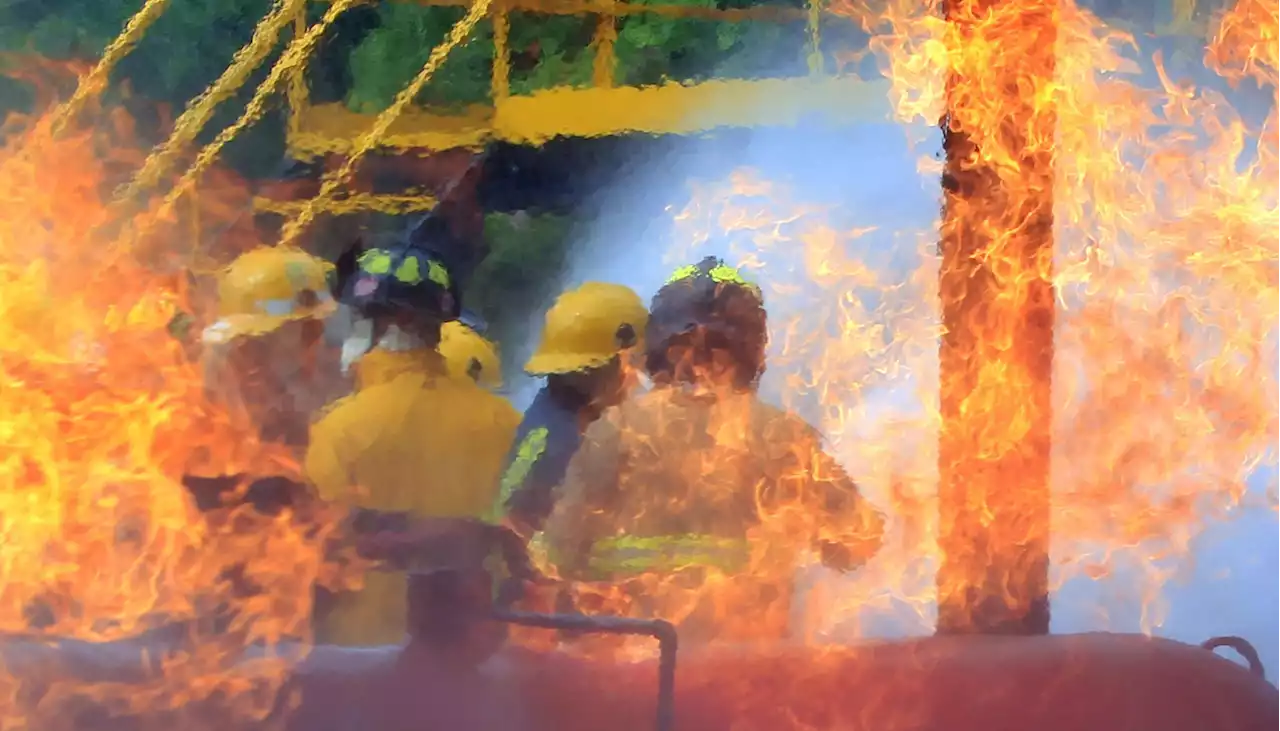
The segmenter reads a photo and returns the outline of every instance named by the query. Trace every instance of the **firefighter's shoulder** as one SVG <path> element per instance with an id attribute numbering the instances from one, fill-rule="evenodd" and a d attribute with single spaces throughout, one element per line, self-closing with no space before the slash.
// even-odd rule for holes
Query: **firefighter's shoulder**
<path id="1" fill-rule="evenodd" d="M 471 378 L 436 375 L 419 379 L 412 389 L 401 388 L 398 392 L 388 391 L 388 398 L 410 401 L 414 413 L 420 417 L 438 420 L 462 431 L 490 429 L 513 438 L 523 417 L 508 400 L 478 385 Z M 385 385 L 390 386 L 398 385 L 398 379 Z"/>

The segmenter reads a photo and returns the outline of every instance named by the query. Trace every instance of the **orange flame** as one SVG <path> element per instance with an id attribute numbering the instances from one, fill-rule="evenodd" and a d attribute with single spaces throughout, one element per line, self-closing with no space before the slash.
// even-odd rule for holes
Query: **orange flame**
<path id="1" fill-rule="evenodd" d="M 838 212 L 800 203 L 782 188 L 742 170 L 721 186 L 696 188 L 693 202 L 677 219 L 673 267 L 729 247 L 731 263 L 756 271 L 771 311 L 770 372 L 786 374 L 764 391 L 817 424 L 870 500 L 892 517 L 886 544 L 868 566 L 838 584 L 820 582 L 799 611 L 845 633 L 861 633 L 861 622 L 914 607 L 919 631 L 928 631 L 939 598 L 962 612 L 952 625 L 984 624 L 973 603 L 995 601 L 997 614 L 1017 615 L 1037 592 L 1077 578 L 1136 571 L 1144 631 L 1160 626 L 1160 588 L 1174 577 L 1207 523 L 1237 515 L 1246 498 L 1245 481 L 1259 464 L 1274 463 L 1277 437 L 1277 204 L 1275 8 L 1244 0 L 1223 16 L 1207 49 L 1209 62 L 1228 81 L 1251 79 L 1267 91 L 1265 122 L 1238 105 L 1254 97 L 1220 90 L 1211 79 L 1176 80 L 1141 41 L 1069 2 L 952 3 L 946 18 L 940 2 L 883 2 L 874 6 L 849 0 L 835 6 L 873 31 L 872 46 L 892 83 L 892 102 L 901 123 L 933 125 L 947 111 L 970 147 L 952 150 L 965 193 L 949 196 L 947 219 L 931 230 L 883 231 L 867 211 Z M 951 494 L 940 494 L 937 438 L 944 424 L 951 434 L 947 468 L 959 483 Z M 1052 529 L 1052 577 L 1025 559 L 1029 542 L 1043 545 Z M 916 385 L 915 408 L 888 409 L 876 393 Z M 960 332 L 939 372 L 938 345 L 943 320 Z M 1028 328 L 1055 301 L 1052 341 Z M 695 600 L 672 596 L 665 611 L 677 617 Z M 600 606 L 631 611 L 634 601 L 618 596 Z M 725 622 L 759 610 L 728 605 Z M 936 585 L 935 571 L 948 560 L 960 563 Z M 1053 346 L 1052 371 L 1033 346 Z M 930 251 L 941 230 L 947 248 L 941 258 Z M 931 156 L 920 164 L 922 174 L 942 171 Z M 975 526 L 985 522 L 988 544 L 975 542 Z M 907 276 L 899 265 L 913 251 L 919 252 Z M 957 531 L 967 531 L 962 542 L 938 544 Z M 945 319 L 938 295 L 960 317 Z"/>
<path id="2" fill-rule="evenodd" d="M 106 201 L 117 170 L 140 160 L 120 116 L 111 129 L 74 133 L 55 140 L 47 117 L 10 121 L 26 125 L 0 151 L 0 377 L 0 522 L 5 538 L 0 549 L 0 631 L 10 637 L 27 635 L 116 640 L 177 623 L 193 644 L 179 653 L 151 658 L 166 669 L 138 686 L 54 684 L 34 711 L 8 697 L 0 706 L 4 722 L 24 726 L 47 713 L 66 713 L 63 703 L 77 696 L 96 697 L 116 709 L 181 709 L 191 700 L 218 694 L 246 697 L 242 711 L 259 715 L 272 697 L 246 693 L 276 683 L 282 671 L 270 663 L 228 671 L 226 657 L 242 652 L 243 643 L 306 635 L 312 583 L 319 571 L 319 549 L 285 517 L 245 527 L 244 518 L 212 523 L 196 512 L 180 479 L 193 470 L 280 472 L 290 455 L 258 440 L 250 423 L 208 402 L 200 369 L 173 324 L 179 315 L 201 314 L 182 267 L 193 259 L 187 221 L 171 223 L 135 251 L 119 251 L 94 232 L 108 230 Z M 235 568 L 265 591 L 243 599 L 229 578 Z M 238 610 L 230 627 L 211 629 L 205 619 L 222 606 Z M 214 229 L 217 207 L 203 212 Z"/>
<path id="3" fill-rule="evenodd" d="M 845 0 L 837 6 L 872 29 L 900 121 L 935 123 L 947 109 L 970 145 L 956 154 L 981 191 L 949 199 L 949 218 L 931 231 L 894 231 L 894 244 L 920 253 L 905 277 L 884 261 L 849 256 L 849 242 L 885 234 L 855 211 L 853 224 L 788 200 L 784 191 L 744 174 L 700 196 L 680 220 L 694 246 L 712 230 L 728 234 L 740 265 L 759 268 L 774 311 L 805 314 L 772 320 L 771 370 L 788 373 L 775 395 L 823 429 L 831 452 L 853 466 L 865 497 L 893 519 L 878 557 L 834 592 L 812 592 L 802 612 L 832 624 L 907 605 L 928 623 L 929 605 L 961 586 L 1021 578 L 1009 544 L 1044 538 L 1043 516 L 1019 523 L 1019 510 L 1038 510 L 1036 464 L 1002 471 L 1003 482 L 975 473 L 971 512 L 987 509 L 1007 524 L 965 560 L 956 585 L 935 586 L 942 539 L 958 517 L 939 508 L 937 433 L 945 427 L 975 472 L 1020 452 L 1048 417 L 1046 374 L 1028 365 L 1026 301 L 1054 286 L 1057 311 L 1053 376 L 1054 550 L 1066 560 L 1056 580 L 1136 566 L 1152 599 L 1205 521 L 1229 514 L 1241 503 L 1248 470 L 1275 455 L 1277 222 L 1276 14 L 1257 0 L 1243 0 L 1224 17 L 1208 49 L 1210 62 L 1226 78 L 1272 86 L 1269 113 L 1260 125 L 1247 121 L 1222 92 L 1172 79 L 1156 57 L 1157 84 L 1142 83 L 1134 39 L 1068 2 L 957 3 L 946 18 L 938 1 L 892 0 L 877 8 Z M 196 467 L 263 470 L 288 458 L 256 440 L 249 423 L 208 403 L 198 369 L 168 328 L 180 311 L 199 308 L 178 272 L 190 262 L 180 229 L 163 226 L 135 250 L 113 250 L 93 232 L 109 229 L 103 188 L 138 156 L 97 132 L 52 139 L 45 119 L 35 119 L 0 152 L 0 340 L 1 526 L 0 631 L 114 638 L 206 615 L 210 606 L 234 604 L 239 622 L 221 640 L 196 625 L 194 644 L 164 662 L 165 672 L 135 688 L 60 686 L 60 694 L 104 697 L 118 708 L 178 709 L 218 693 L 246 696 L 245 714 L 263 714 L 281 670 L 272 662 L 228 672 L 225 660 L 249 642 L 305 633 L 311 584 L 322 571 L 315 535 L 302 536 L 286 518 L 245 528 L 240 521 L 207 522 L 190 508 L 179 478 Z M 769 607 L 713 594 L 735 577 L 714 575 L 697 591 L 650 582 L 639 593 L 604 592 L 600 603 L 629 611 L 646 594 L 662 614 L 683 616 L 702 603 L 741 640 Z M 774 557 L 768 550 L 813 531 L 816 515 L 800 501 L 774 507 L 756 539 L 754 562 Z M 915 381 L 919 409 L 886 417 L 871 395 L 908 379 Z M 741 427 L 730 407 L 703 431 L 723 452 L 742 458 Z M 815 440 L 780 438 L 769 445 L 813 473 Z M 1056 251 L 1033 250 L 1029 222 L 1045 225 L 1051 195 Z M 717 474 L 726 464 L 706 464 L 710 450 L 678 466 L 686 479 Z M 237 566 L 266 591 L 245 600 L 224 577 Z M 943 324 L 968 330 L 940 367 L 937 343 Z M 977 242 L 938 256 L 926 250 L 939 232 Z M 32 721 L 4 688 L 3 721 L 15 727 Z M 819 529 L 825 539 L 848 537 L 856 528 L 836 521 Z M 965 290 L 958 274 L 981 269 L 984 290 Z M 1012 590 L 997 600 L 1018 610 L 1028 599 Z M 963 314 L 949 319 L 936 304 L 942 295 Z M 228 217 L 233 206 L 200 209 L 214 219 Z M 637 504 L 626 520 L 647 519 Z"/>

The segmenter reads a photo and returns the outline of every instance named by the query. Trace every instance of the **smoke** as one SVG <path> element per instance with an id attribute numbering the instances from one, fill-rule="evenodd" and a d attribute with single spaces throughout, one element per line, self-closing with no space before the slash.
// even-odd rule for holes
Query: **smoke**
<path id="1" fill-rule="evenodd" d="M 894 470 L 935 450 L 936 432 L 923 426 L 936 402 L 936 353 L 825 353 L 840 327 L 866 330 L 843 341 L 876 345 L 879 329 L 937 327 L 929 281 L 940 203 L 939 180 L 927 163 L 940 154 L 940 134 L 929 128 L 870 123 L 836 129 L 815 122 L 796 127 L 733 132 L 732 155 L 716 139 L 688 138 L 668 154 L 620 170 L 609 189 L 600 194 L 597 217 L 581 230 L 582 238 L 561 285 L 563 290 L 589 280 L 623 283 L 649 299 L 675 267 L 714 254 L 743 267 L 764 287 L 771 325 L 770 363 L 760 390 L 766 400 L 789 407 L 825 430 L 835 453 L 873 501 L 887 508 Z M 1066 582 L 1053 598 L 1055 633 L 1095 630 L 1139 631 L 1153 626 L 1158 634 L 1197 643 L 1215 634 L 1244 635 L 1257 646 L 1272 678 L 1280 661 L 1275 617 L 1280 611 L 1277 548 L 1280 536 L 1274 511 L 1262 510 L 1209 526 L 1194 540 L 1191 557 L 1183 557 L 1157 603 L 1137 589 L 1132 572 Z M 929 633 L 932 629 L 934 608 L 888 597 L 835 625 L 830 616 L 805 619 L 805 630 L 838 641 Z M 1167 67 L 1230 96 L 1243 116 L 1261 119 L 1273 103 L 1269 90 L 1232 89 L 1194 60 L 1145 44 L 1141 56 L 1162 50 Z M 821 569 L 806 571 L 806 584 L 830 607 L 843 592 L 872 597 L 878 577 L 874 563 L 852 577 L 836 577 Z M 1276 482 L 1275 454 L 1249 480 L 1249 492 L 1258 498 Z M 884 296 L 852 295 L 847 285 L 859 264 Z M 932 565 L 921 558 L 906 581 L 923 593 L 932 586 Z M 825 245 L 827 258 L 840 262 L 843 270 L 824 283 L 812 255 Z M 514 379 L 516 406 L 527 404 L 538 382 Z M 530 314 L 528 342 L 508 345 L 529 352 L 540 329 L 542 312 Z M 1055 565 L 1071 564 L 1079 547 L 1055 545 Z M 881 373 L 875 366 L 895 359 L 912 366 Z M 1144 82 L 1160 84 L 1152 66 Z"/>

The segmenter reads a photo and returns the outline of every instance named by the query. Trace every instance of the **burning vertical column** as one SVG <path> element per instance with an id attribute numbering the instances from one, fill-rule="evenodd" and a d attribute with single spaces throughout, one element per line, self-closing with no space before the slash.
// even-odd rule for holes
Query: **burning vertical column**
<path id="1" fill-rule="evenodd" d="M 1052 185 L 1055 118 L 1053 103 L 1057 0 L 946 0 L 950 76 L 948 80 L 940 291 L 944 335 L 940 346 L 941 406 L 939 504 L 940 508 L 939 633 L 1039 634 L 1048 632 L 1048 544 L 1050 524 L 1050 395 L 1054 326 Z"/>

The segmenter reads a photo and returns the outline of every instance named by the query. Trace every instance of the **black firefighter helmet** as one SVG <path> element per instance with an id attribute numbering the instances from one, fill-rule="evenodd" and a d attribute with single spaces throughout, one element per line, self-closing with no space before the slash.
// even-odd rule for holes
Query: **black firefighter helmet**
<path id="1" fill-rule="evenodd" d="M 457 283 L 442 257 L 421 242 L 402 238 L 387 246 L 368 248 L 359 240 L 338 258 L 329 282 L 335 300 L 354 309 L 360 317 L 374 319 L 402 315 L 426 317 L 441 322 L 456 320 L 462 313 Z"/>
<path id="2" fill-rule="evenodd" d="M 744 279 L 737 270 L 716 257 L 706 257 L 697 264 L 678 268 L 652 299 L 646 339 L 646 370 L 657 381 L 678 379 L 679 364 L 672 360 L 672 347 L 700 332 L 702 348 L 722 350 L 730 354 L 738 372 L 737 385 L 744 388 L 754 387 L 765 368 L 765 351 L 768 341 L 767 320 L 762 293 L 758 286 Z"/>

